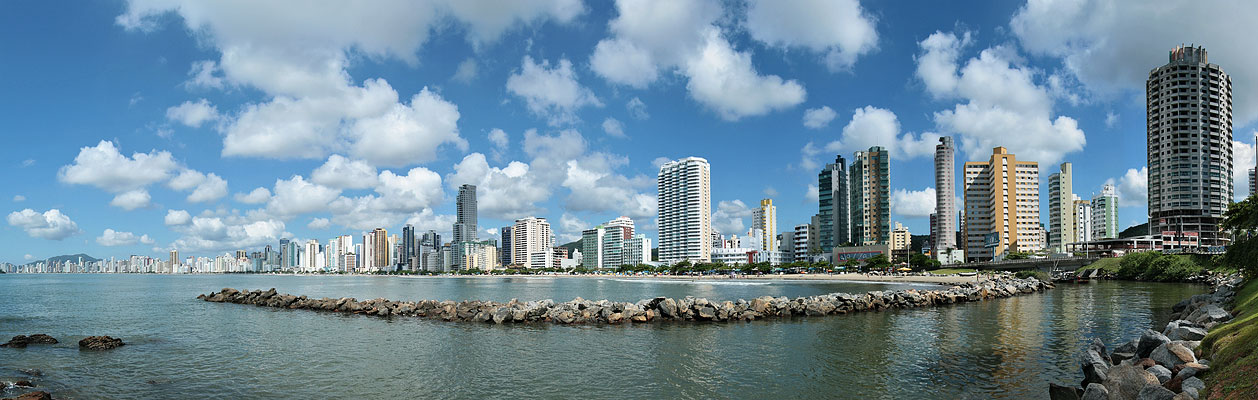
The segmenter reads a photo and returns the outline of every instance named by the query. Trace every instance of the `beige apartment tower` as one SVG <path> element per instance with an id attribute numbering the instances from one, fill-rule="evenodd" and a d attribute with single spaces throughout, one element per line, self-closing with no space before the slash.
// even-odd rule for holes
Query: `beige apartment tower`
<path id="1" fill-rule="evenodd" d="M 777 250 L 776 233 L 776 208 L 773 204 L 772 199 L 761 199 L 759 208 L 753 210 L 752 225 L 752 229 L 759 229 L 762 233 L 760 247 L 765 251 L 770 251 Z"/>
<path id="2" fill-rule="evenodd" d="M 1039 163 L 1019 160 L 1004 147 L 996 147 L 990 159 L 985 162 L 966 162 L 964 166 L 965 222 L 963 226 L 967 261 L 989 261 L 1011 252 L 1032 252 L 1042 250 L 1044 246 L 1040 221 L 1040 210 L 1038 180 Z"/>
<path id="3" fill-rule="evenodd" d="M 1049 176 L 1048 180 L 1049 190 L 1049 209 L 1048 246 L 1051 251 L 1057 253 L 1064 253 L 1067 245 L 1078 241 L 1076 226 L 1077 221 L 1072 183 L 1073 174 L 1071 162 L 1061 163 L 1060 171 Z"/>

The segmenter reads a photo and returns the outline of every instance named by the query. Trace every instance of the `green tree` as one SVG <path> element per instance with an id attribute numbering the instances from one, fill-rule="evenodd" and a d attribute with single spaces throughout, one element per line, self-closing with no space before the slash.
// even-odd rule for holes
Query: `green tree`
<path id="1" fill-rule="evenodd" d="M 875 271 L 880 271 L 889 269 L 892 265 L 885 254 L 879 254 L 866 260 L 865 264 L 866 270 Z"/>
<path id="2" fill-rule="evenodd" d="M 1222 225 L 1223 229 L 1231 232 L 1232 241 L 1221 260 L 1223 264 L 1241 271 L 1248 278 L 1258 277 L 1258 195 L 1253 195 L 1240 202 L 1230 204 Z"/>

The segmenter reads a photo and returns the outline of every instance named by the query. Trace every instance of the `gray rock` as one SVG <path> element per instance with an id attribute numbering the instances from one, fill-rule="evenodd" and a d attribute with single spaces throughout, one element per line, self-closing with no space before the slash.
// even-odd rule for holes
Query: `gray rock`
<path id="1" fill-rule="evenodd" d="M 1179 342 L 1171 342 L 1159 346 L 1148 356 L 1160 365 L 1165 367 L 1169 370 L 1173 369 L 1178 365 L 1197 361 L 1192 351 Z"/>
<path id="2" fill-rule="evenodd" d="M 1166 343 L 1172 341 L 1164 335 L 1150 329 L 1147 329 L 1138 340 L 1137 348 L 1135 354 L 1140 358 L 1148 358 L 1151 353 L 1158 347 Z"/>
<path id="3" fill-rule="evenodd" d="M 1152 374 L 1136 366 L 1126 364 L 1122 364 L 1112 368 L 1108 371 L 1106 380 L 1103 384 L 1110 394 L 1111 398 L 1124 399 L 1135 399 L 1143 387 L 1150 385 L 1159 386 L 1158 379 Z"/>
<path id="4" fill-rule="evenodd" d="M 1194 388 L 1184 388 L 1182 392 L 1175 397 L 1174 400 L 1182 400 L 1186 398 L 1189 399 L 1195 400 L 1199 398 L 1199 391 Z"/>
<path id="5" fill-rule="evenodd" d="M 1179 325 L 1174 328 L 1167 336 L 1167 337 L 1173 341 L 1180 340 L 1195 341 L 1199 341 L 1205 338 L 1207 332 L 1203 329 L 1195 327 Z"/>
<path id="6" fill-rule="evenodd" d="M 1080 400 L 1108 400 L 1109 396 L 1109 393 L 1105 386 L 1099 383 L 1092 383 L 1087 386 Z"/>
<path id="7" fill-rule="evenodd" d="M 1173 400 L 1175 393 L 1159 385 L 1148 385 L 1141 388 L 1136 397 L 1137 400 Z"/>
<path id="8" fill-rule="evenodd" d="M 1080 385 L 1085 387 L 1092 383 L 1103 383 L 1106 378 L 1106 374 L 1110 367 L 1109 361 L 1098 353 L 1095 348 L 1091 347 L 1081 354 L 1081 365 L 1084 375 L 1084 379 Z"/>
<path id="9" fill-rule="evenodd" d="M 1199 391 L 1205 388 L 1204 382 L 1200 379 L 1196 377 L 1189 377 L 1183 381 L 1181 387 L 1185 389 L 1193 388 Z"/>
<path id="10" fill-rule="evenodd" d="M 1049 392 L 1050 400 L 1080 400 L 1079 394 L 1076 388 L 1058 385 L 1050 382 L 1049 387 Z"/>
<path id="11" fill-rule="evenodd" d="M 678 316 L 678 308 L 677 304 L 675 300 L 671 298 L 668 298 L 658 303 L 659 308 L 662 316 L 669 319 L 676 319 Z"/>
<path id="12" fill-rule="evenodd" d="M 1154 375 L 1158 379 L 1159 383 L 1165 383 L 1173 377 L 1171 371 L 1161 365 L 1156 365 L 1145 370 Z"/>

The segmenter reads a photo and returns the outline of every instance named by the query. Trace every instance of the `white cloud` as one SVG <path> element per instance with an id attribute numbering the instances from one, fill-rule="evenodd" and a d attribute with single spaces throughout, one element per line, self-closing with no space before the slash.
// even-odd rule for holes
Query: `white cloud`
<path id="1" fill-rule="evenodd" d="M 508 77 L 506 86 L 509 92 L 524 99 L 529 110 L 535 115 L 546 118 L 550 126 L 556 126 L 573 123 L 579 120 L 574 113 L 584 106 L 603 107 L 603 105 L 593 92 L 578 83 L 571 62 L 562 58 L 552 69 L 549 60 L 544 60 L 538 65 L 531 56 L 525 56 L 520 70 Z"/>
<path id="2" fill-rule="evenodd" d="M 1112 111 L 1108 111 L 1105 118 L 1104 122 L 1107 128 L 1114 128 L 1118 122 L 1119 116 Z"/>
<path id="3" fill-rule="evenodd" d="M 762 192 L 765 196 L 770 197 L 775 197 L 779 195 L 779 193 L 775 188 L 771 187 L 766 187 Z"/>
<path id="4" fill-rule="evenodd" d="M 33 159 L 27 159 L 22 161 L 21 166 L 24 168 L 29 167 L 35 164 L 36 161 Z"/>
<path id="5" fill-rule="evenodd" d="M 308 228 L 314 230 L 326 230 L 331 226 L 331 222 L 326 218 L 313 218 L 307 225 Z"/>
<path id="6" fill-rule="evenodd" d="M 357 138 L 351 148 L 351 154 L 375 165 L 388 166 L 403 166 L 432 161 L 436 158 L 436 150 L 441 144 L 451 143 L 465 151 L 468 143 L 458 135 L 457 122 L 460 115 L 455 105 L 446 101 L 426 87 L 411 99 L 410 105 L 394 104 L 389 111 L 380 116 L 359 119 L 352 125 L 351 130 Z"/>
<path id="7" fill-rule="evenodd" d="M 359 160 L 351 160 L 338 154 L 332 154 L 324 164 L 314 170 L 311 175 L 311 182 L 328 187 L 343 189 L 364 189 L 373 187 L 378 184 L 377 170 L 365 161 Z"/>
<path id="8" fill-rule="evenodd" d="M 484 232 L 492 237 L 495 237 L 499 235 L 499 228 L 489 228 L 484 230 Z"/>
<path id="9" fill-rule="evenodd" d="M 76 223 L 58 209 L 51 209 L 45 212 L 41 213 L 28 208 L 10 213 L 6 218 L 9 225 L 20 228 L 32 237 L 53 240 L 61 240 L 80 232 Z"/>
<path id="10" fill-rule="evenodd" d="M 22 195 L 15 195 L 13 198 L 13 202 L 22 202 L 26 200 L 26 197 Z"/>
<path id="11" fill-rule="evenodd" d="M 1220 65 L 1232 76 L 1234 93 L 1258 93 L 1258 55 L 1247 42 L 1236 38 L 1258 37 L 1258 25 L 1251 23 L 1258 19 L 1258 3 L 1178 0 L 1151 2 L 1136 0 L 1095 1 L 1039 0 L 1027 2 L 1012 18 L 1010 25 L 1021 46 L 1033 54 L 1058 57 L 1063 67 L 1094 94 L 1103 97 L 1124 94 L 1143 99 L 1145 80 L 1149 71 L 1167 63 L 1167 53 L 1172 47 L 1188 41 L 1204 46 L 1210 53 L 1209 61 Z M 1236 96 L 1234 105 L 1235 126 L 1243 126 L 1258 118 L 1258 101 L 1252 96 Z"/>
<path id="12" fill-rule="evenodd" d="M 301 175 L 295 175 L 287 180 L 277 179 L 274 188 L 272 197 L 267 204 L 267 211 L 277 216 L 288 217 L 319 211 L 327 210 L 330 203 L 340 195 L 341 190 L 313 183 L 307 182 Z"/>
<path id="13" fill-rule="evenodd" d="M 96 147 L 82 147 L 73 164 L 63 166 L 58 173 L 58 180 L 65 183 L 91 185 L 107 191 L 117 193 L 139 189 L 153 183 L 167 179 L 177 164 L 169 152 L 155 150 L 148 153 L 135 153 L 130 157 L 121 154 L 112 142 L 102 140 Z"/>
<path id="14" fill-rule="evenodd" d="M 628 160 L 597 156 L 567 162 L 567 173 L 562 185 L 571 191 L 565 203 L 565 210 L 600 212 L 612 211 L 622 215 L 638 218 L 653 216 L 658 212 L 656 196 L 640 192 L 652 185 L 654 181 L 642 176 L 633 179 L 611 172 L 614 168 L 626 164 Z"/>
<path id="15" fill-rule="evenodd" d="M 904 189 L 898 189 L 894 191 L 890 199 L 891 209 L 893 213 L 902 217 L 928 217 L 935 212 L 936 200 L 936 192 L 934 188 L 927 188 L 920 191 L 911 191 Z"/>
<path id="16" fill-rule="evenodd" d="M 1119 205 L 1123 207 L 1147 207 L 1148 185 L 1148 174 L 1147 167 L 1143 167 L 1139 170 L 1133 169 L 1128 169 L 1124 175 L 1120 178 L 1116 186 L 1119 199 Z M 1115 180 L 1111 178 L 1106 181 L 1107 184 L 1115 184 Z"/>
<path id="17" fill-rule="evenodd" d="M 134 245 L 140 242 L 141 238 L 130 232 L 116 231 L 112 229 L 105 229 L 101 236 L 97 237 L 96 242 L 101 245 L 110 247 L 119 246 L 125 246 Z M 143 237 L 147 238 L 147 234 Z"/>
<path id="18" fill-rule="evenodd" d="M 278 242 L 281 237 L 285 236 L 285 225 L 283 221 L 267 218 L 257 219 L 235 216 L 225 217 L 193 217 L 189 224 L 175 227 L 183 236 L 177 239 L 171 244 L 171 248 L 185 252 L 211 252 L 254 249 Z"/>
<path id="19" fill-rule="evenodd" d="M 382 171 L 379 176 L 380 185 L 375 188 L 376 192 L 380 194 L 379 200 L 381 209 L 389 211 L 404 212 L 415 212 L 435 206 L 441 202 L 443 195 L 441 178 L 439 174 L 422 167 L 417 167 L 408 171 L 407 175 L 397 175 L 390 171 Z"/>
<path id="20" fill-rule="evenodd" d="M 821 106 L 823 107 L 810 109 L 806 110 L 803 117 L 803 125 L 808 128 L 815 129 L 826 128 L 833 119 L 837 117 L 837 114 L 834 110 L 827 106 Z"/>
<path id="21" fill-rule="evenodd" d="M 34 257 L 30 254 L 25 254 L 23 259 L 28 261 L 33 259 Z"/>
<path id="22" fill-rule="evenodd" d="M 741 235 L 745 233 L 746 229 L 743 219 L 752 215 L 752 211 L 745 203 L 740 200 L 735 200 L 731 201 L 719 201 L 716 208 L 717 210 L 712 215 L 712 227 L 718 232 L 725 235 Z"/>
<path id="23" fill-rule="evenodd" d="M 639 97 L 634 97 L 626 103 L 626 109 L 633 118 L 640 120 L 644 120 L 649 118 L 649 114 L 647 111 L 647 107 L 643 101 Z"/>
<path id="24" fill-rule="evenodd" d="M 608 117 L 603 121 L 602 126 L 604 132 L 610 136 L 623 138 L 626 137 L 623 124 L 618 120 Z"/>
<path id="25" fill-rule="evenodd" d="M 166 117 L 168 120 L 178 122 L 188 127 L 199 128 L 204 122 L 216 120 L 219 116 L 217 108 L 209 103 L 206 99 L 202 98 L 196 102 L 186 101 L 180 105 L 171 107 L 166 110 Z"/>
<path id="26" fill-rule="evenodd" d="M 908 131 L 901 135 L 897 116 L 889 110 L 870 106 L 854 110 L 852 118 L 842 131 L 840 140 L 829 143 L 824 149 L 829 152 L 839 152 L 848 153 L 867 149 L 874 146 L 881 146 L 889 151 L 892 158 L 899 159 L 910 159 L 918 157 L 928 157 L 934 154 L 934 147 L 941 135 L 929 132 L 916 135 Z M 816 148 L 808 148 L 807 144 L 804 151 L 806 161 L 811 159 L 808 153 L 820 154 Z M 812 162 L 806 170 L 816 169 L 820 164 Z"/>
<path id="27" fill-rule="evenodd" d="M 479 68 L 478 64 L 474 58 L 467 58 L 458 65 L 455 73 L 452 78 L 453 80 L 467 84 L 471 83 L 474 80 L 478 73 Z"/>
<path id="28" fill-rule="evenodd" d="M 185 210 L 176 210 L 170 209 L 167 213 L 164 219 L 164 223 L 169 226 L 185 225 L 191 222 L 191 214 Z"/>
<path id="29" fill-rule="evenodd" d="M 150 245 L 155 244 L 156 241 L 148 235 L 144 233 L 139 239 L 140 244 L 145 244 Z"/>
<path id="30" fill-rule="evenodd" d="M 494 145 L 497 150 L 501 151 L 506 150 L 509 144 L 509 137 L 504 130 L 497 128 L 493 128 L 488 134 L 488 138 L 490 142 Z"/>
<path id="31" fill-rule="evenodd" d="M 146 207 L 150 204 L 151 197 L 147 190 L 143 189 L 137 189 L 125 192 L 116 195 L 111 201 L 109 205 L 121 208 L 128 211 Z"/>
<path id="32" fill-rule="evenodd" d="M 1234 165 L 1233 174 L 1235 185 L 1234 200 L 1239 201 L 1249 197 L 1251 190 L 1249 186 L 1248 179 L 1249 170 L 1255 167 L 1255 145 L 1233 140 L 1233 155 Z"/>
<path id="33" fill-rule="evenodd" d="M 819 187 L 814 184 L 808 184 L 806 189 L 804 198 L 807 203 L 817 203 L 819 200 Z"/>
<path id="34" fill-rule="evenodd" d="M 863 11 L 858 0 L 809 0 L 793 1 L 751 0 L 747 10 L 747 18 L 744 24 L 753 38 L 769 45 L 784 48 L 800 47 L 824 56 L 825 63 L 830 70 L 835 71 L 851 67 L 858 57 L 875 49 L 878 38 L 874 26 L 875 20 Z"/>
<path id="35" fill-rule="evenodd" d="M 505 168 L 490 167 L 484 155 L 480 153 L 470 153 L 453 167 L 454 171 L 446 177 L 447 184 L 452 187 L 468 183 L 476 185 L 478 193 L 478 213 L 486 217 L 504 220 L 513 220 L 524 216 L 541 214 L 542 210 L 536 203 L 544 201 L 550 197 L 551 191 L 547 185 L 541 184 L 531 172 L 528 164 L 516 161 L 511 162 Z"/>
<path id="36" fill-rule="evenodd" d="M 225 87 L 225 81 L 223 77 L 216 61 L 212 60 L 202 60 L 193 62 L 188 74 L 191 78 L 184 83 L 189 87 L 212 89 L 221 89 Z"/>
<path id="37" fill-rule="evenodd" d="M 271 197 L 270 191 L 266 188 L 262 187 L 258 187 L 248 193 L 237 193 L 234 197 L 236 201 L 247 204 L 260 204 L 268 202 Z"/>
<path id="38" fill-rule="evenodd" d="M 708 30 L 708 40 L 698 57 L 691 59 L 684 68 L 686 75 L 690 77 L 687 87 L 693 98 L 715 111 L 726 121 L 736 121 L 743 117 L 764 115 L 771 111 L 792 107 L 803 102 L 807 96 L 804 87 L 794 80 L 784 80 L 776 75 L 760 75 L 752 66 L 750 53 L 735 51 L 728 41 L 722 38 L 716 28 Z"/>
<path id="39" fill-rule="evenodd" d="M 669 158 L 660 156 L 652 160 L 651 164 L 656 171 L 656 172 L 665 164 L 671 161 Z"/>
<path id="40" fill-rule="evenodd" d="M 558 225 L 554 226 L 557 239 L 556 245 L 567 243 L 580 239 L 583 230 L 592 228 L 593 226 L 572 214 L 565 212 L 561 217 Z"/>
<path id="41" fill-rule="evenodd" d="M 191 169 L 185 169 L 181 173 L 170 180 L 167 186 L 177 191 L 192 191 L 187 198 L 187 201 L 195 203 L 200 202 L 211 202 L 226 196 L 228 193 L 227 182 L 216 174 L 212 173 L 205 174 Z"/>
<path id="42" fill-rule="evenodd" d="M 1037 72 L 1029 67 L 1018 65 L 1023 60 L 1009 47 L 994 47 L 983 50 L 977 58 L 971 58 L 962 67 L 956 62 L 967 39 L 959 39 L 952 33 L 937 32 L 918 44 L 923 51 L 917 59 L 919 63 L 918 76 L 925 83 L 929 92 L 937 98 L 956 98 L 962 101 L 951 110 L 936 111 L 934 118 L 939 128 L 945 131 L 958 133 L 961 146 L 969 158 L 986 158 L 993 147 L 1004 146 L 1021 159 L 1036 161 L 1043 165 L 1053 165 L 1063 159 L 1065 154 L 1082 150 L 1087 142 L 1075 119 L 1065 116 L 1053 116 L 1054 98 L 1049 89 L 1034 82 Z M 1020 140 L 1011 142 L 1006 139 L 1011 132 L 1018 132 Z M 922 64 L 935 64 L 929 68 L 923 68 Z"/>
<path id="43" fill-rule="evenodd" d="M 724 37 L 716 22 L 723 13 L 721 4 L 713 0 L 645 2 L 638 0 L 619 0 L 617 4 L 618 16 L 609 23 L 611 37 L 599 41 L 590 59 L 591 67 L 596 73 L 612 83 L 644 88 L 659 79 L 661 71 L 677 71 L 688 79 L 687 88 L 692 98 L 727 120 L 737 120 L 744 117 L 762 115 L 771 111 L 795 106 L 803 101 L 806 94 L 803 86 L 793 80 L 785 80 L 775 75 L 760 75 L 752 66 L 750 53 L 736 51 Z"/>

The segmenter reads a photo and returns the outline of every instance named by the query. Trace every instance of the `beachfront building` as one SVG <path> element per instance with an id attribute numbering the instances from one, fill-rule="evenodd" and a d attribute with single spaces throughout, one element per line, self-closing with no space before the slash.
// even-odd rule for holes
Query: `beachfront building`
<path id="1" fill-rule="evenodd" d="M 1052 174 L 1048 177 L 1049 191 L 1049 234 L 1048 246 L 1053 253 L 1064 253 L 1066 244 L 1077 242 L 1077 237 L 1075 207 L 1072 183 L 1072 164 L 1068 162 L 1061 164 L 1060 171 Z"/>
<path id="2" fill-rule="evenodd" d="M 931 216 L 930 230 L 931 234 L 930 247 L 938 252 L 944 252 L 958 248 L 955 232 L 957 232 L 957 221 L 955 181 L 955 150 L 952 137 L 945 136 L 940 138 L 935 148 L 934 166 L 936 193 L 936 212 Z"/>
<path id="3" fill-rule="evenodd" d="M 760 238 L 759 248 L 766 250 L 777 250 L 776 233 L 776 208 L 773 204 L 772 199 L 761 199 L 759 208 L 753 210 L 752 217 L 752 229 L 760 232 Z"/>
<path id="4" fill-rule="evenodd" d="M 1118 198 L 1114 184 L 1107 183 L 1102 188 L 1101 192 L 1093 197 L 1090 204 L 1091 220 L 1091 228 L 1092 240 L 1109 239 L 1117 238 L 1120 231 L 1118 227 Z"/>
<path id="5" fill-rule="evenodd" d="M 891 228 L 890 209 L 889 152 L 880 146 L 874 146 L 865 151 L 857 151 L 849 171 L 851 226 L 852 232 L 852 244 L 859 245 L 885 244 L 889 242 Z"/>
<path id="6" fill-rule="evenodd" d="M 554 244 L 550 225 L 545 218 L 528 217 L 516 220 L 512 228 L 512 264 L 534 269 L 551 268 L 555 260 L 553 250 Z"/>
<path id="7" fill-rule="evenodd" d="M 1036 162 L 1017 160 L 1016 156 L 1003 147 L 996 147 L 988 161 L 966 162 L 964 166 L 965 219 L 964 230 L 967 261 L 990 261 L 1004 256 L 1007 252 L 1034 252 L 1044 249 L 1043 235 L 1045 231 L 1039 223 L 1040 215 L 1038 178 L 1039 168 Z"/>
<path id="8" fill-rule="evenodd" d="M 662 262 L 670 264 L 686 260 L 694 262 L 707 262 L 711 260 L 712 243 L 710 173 L 710 167 L 706 159 L 695 157 L 690 157 L 679 160 L 669 161 L 661 166 L 657 178 L 658 200 L 658 219 L 659 258 Z"/>
<path id="9" fill-rule="evenodd" d="M 815 238 L 820 248 L 828 249 L 837 245 L 851 242 L 851 212 L 850 207 L 851 195 L 850 191 L 847 161 L 839 154 L 834 162 L 826 165 L 818 175 L 818 199 L 817 230 L 819 236 Z"/>

